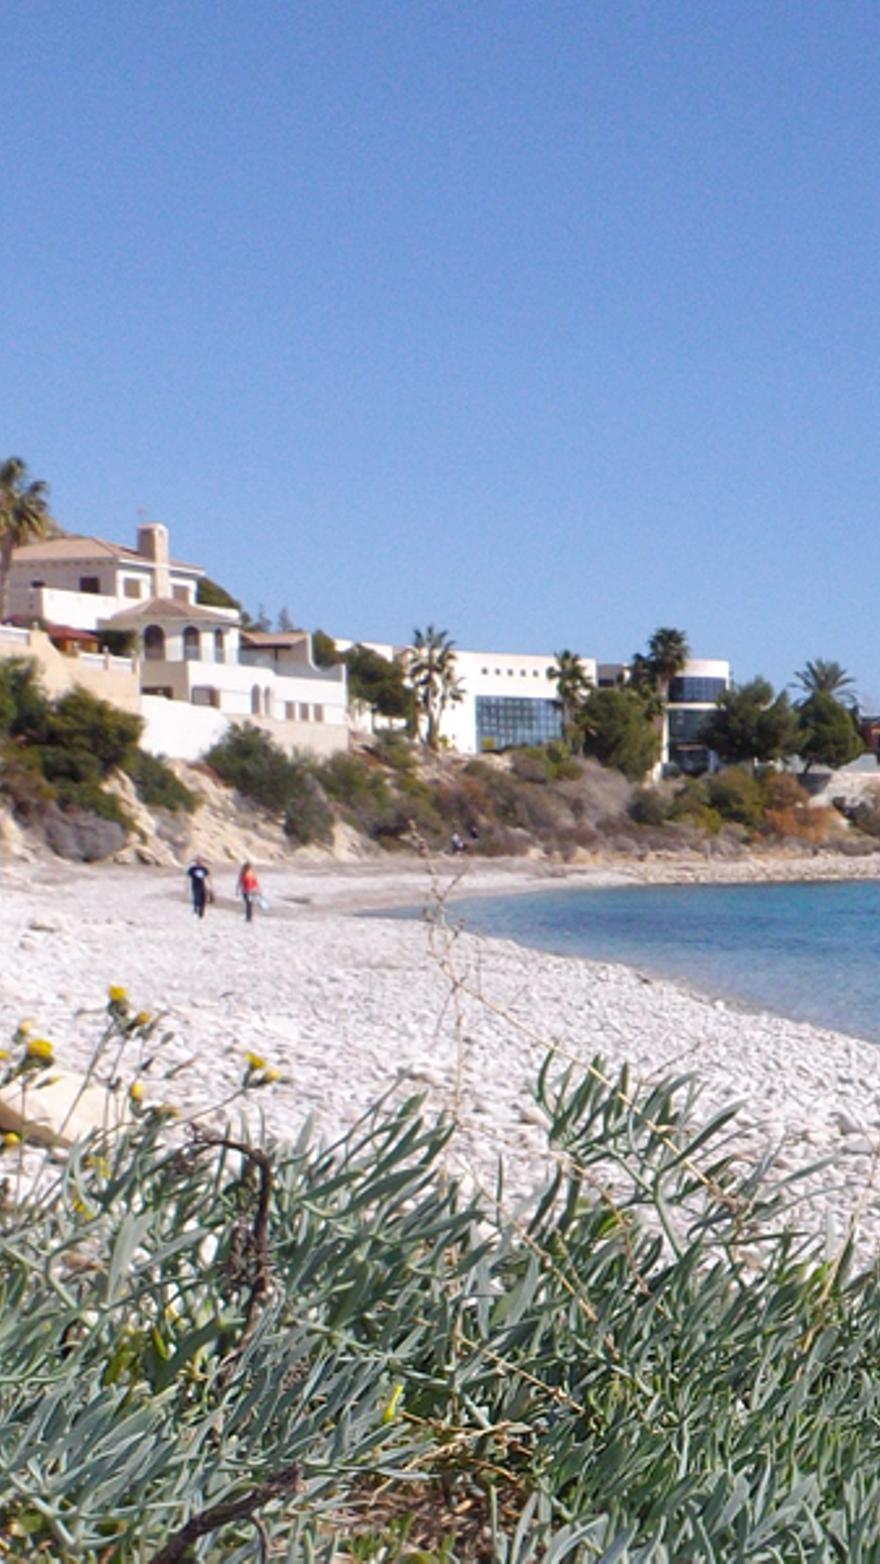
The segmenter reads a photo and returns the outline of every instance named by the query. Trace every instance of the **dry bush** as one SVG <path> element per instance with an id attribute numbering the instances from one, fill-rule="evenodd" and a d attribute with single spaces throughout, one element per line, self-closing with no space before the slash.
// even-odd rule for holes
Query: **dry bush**
<path id="1" fill-rule="evenodd" d="M 823 807 L 812 808 L 808 805 L 796 805 L 765 810 L 766 827 L 777 837 L 803 841 L 813 844 L 822 844 L 837 830 L 837 822 L 834 809 Z"/>

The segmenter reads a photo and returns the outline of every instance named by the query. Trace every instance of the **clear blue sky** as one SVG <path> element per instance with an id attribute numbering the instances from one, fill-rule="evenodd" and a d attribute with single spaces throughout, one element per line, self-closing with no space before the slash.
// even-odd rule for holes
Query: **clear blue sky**
<path id="1" fill-rule="evenodd" d="M 62 526 L 131 542 L 141 512 L 169 524 L 174 554 L 199 563 L 249 605 L 353 637 L 402 640 L 428 621 L 446 628 L 461 646 L 628 657 L 659 624 L 684 628 L 696 655 L 730 657 L 739 680 L 760 672 L 782 685 L 808 657 L 836 658 L 854 674 L 864 699 L 880 708 L 880 7 L 843 0 L 477 0 L 7 0 L 4 5 L 3 222 L 0 281 L 5 341 L 0 453 L 20 455 L 47 483 Z"/>

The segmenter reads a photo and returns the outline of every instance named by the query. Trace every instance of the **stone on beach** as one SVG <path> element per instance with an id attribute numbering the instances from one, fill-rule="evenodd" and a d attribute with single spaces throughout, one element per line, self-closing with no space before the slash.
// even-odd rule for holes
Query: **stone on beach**
<path id="1" fill-rule="evenodd" d="M 122 1128 L 131 1120 L 127 1103 L 122 1092 L 114 1092 L 89 1080 L 78 1072 L 50 1067 L 38 1073 L 16 1078 L 0 1087 L 0 1132 L 17 1134 L 23 1139 L 55 1147 L 68 1148 L 91 1133 L 110 1134 Z"/>

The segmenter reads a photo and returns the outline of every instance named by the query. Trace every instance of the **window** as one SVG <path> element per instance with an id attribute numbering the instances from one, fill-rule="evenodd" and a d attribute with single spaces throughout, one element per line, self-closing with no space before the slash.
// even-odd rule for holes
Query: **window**
<path id="1" fill-rule="evenodd" d="M 299 705 L 299 719 L 302 721 L 309 721 L 309 704 L 301 702 Z"/>
<path id="2" fill-rule="evenodd" d="M 172 587 L 172 596 L 174 600 L 190 603 L 192 602 L 192 596 L 190 586 L 183 584 L 174 584 Z"/>
<path id="3" fill-rule="evenodd" d="M 671 703 L 701 702 L 714 704 L 727 687 L 726 681 L 722 678 L 681 676 L 672 679 L 669 686 L 668 699 Z"/>
<path id="4" fill-rule="evenodd" d="M 226 659 L 225 648 L 225 642 L 224 631 L 217 629 L 214 633 L 214 658 L 216 663 L 224 663 Z"/>
<path id="5" fill-rule="evenodd" d="M 79 580 L 79 590 L 81 593 L 100 594 L 100 579 L 96 576 L 82 576 Z"/>
<path id="6" fill-rule="evenodd" d="M 670 742 L 692 742 L 697 741 L 701 738 L 703 729 L 710 714 L 703 711 L 693 710 L 670 710 L 668 714 Z"/>
<path id="7" fill-rule="evenodd" d="M 140 599 L 143 594 L 143 584 L 139 579 L 125 578 L 123 585 L 123 593 L 127 598 Z"/>
<path id="8" fill-rule="evenodd" d="M 296 703 L 289 701 L 285 703 L 285 718 L 289 721 L 296 721 Z"/>
<path id="9" fill-rule="evenodd" d="M 265 716 L 272 716 L 272 692 L 269 687 L 265 687 L 263 694 L 263 711 Z"/>
<path id="10" fill-rule="evenodd" d="M 200 633 L 194 626 L 187 626 L 183 633 L 183 645 L 184 659 L 188 661 L 200 660 Z"/>
<path id="11" fill-rule="evenodd" d="M 258 685 L 253 685 L 251 691 L 251 711 L 252 715 L 259 715 L 261 710 L 261 693 Z"/>
<path id="12" fill-rule="evenodd" d="M 190 700 L 193 705 L 214 707 L 219 709 L 220 703 L 220 692 L 213 686 L 193 686 L 191 691 Z"/>
<path id="13" fill-rule="evenodd" d="M 144 659 L 149 660 L 163 660 L 165 656 L 165 635 L 161 627 L 157 625 L 150 625 L 145 628 L 143 637 Z"/>
<path id="14" fill-rule="evenodd" d="M 515 745 L 540 744 L 560 737 L 562 732 L 561 712 L 556 701 L 542 698 L 476 696 L 476 736 L 478 749 L 501 749 Z"/>
<path id="15" fill-rule="evenodd" d="M 313 706 L 313 720 L 316 722 L 324 722 L 324 707 L 320 703 Z"/>

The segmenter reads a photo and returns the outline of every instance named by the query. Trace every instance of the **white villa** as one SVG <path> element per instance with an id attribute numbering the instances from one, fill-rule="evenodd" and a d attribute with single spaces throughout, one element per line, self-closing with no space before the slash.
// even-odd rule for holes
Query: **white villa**
<path id="1" fill-rule="evenodd" d="M 19 623 L 128 634 L 136 647 L 131 659 L 111 659 L 117 682 L 126 660 L 137 677 L 140 713 L 144 719 L 143 746 L 153 753 L 196 760 L 234 723 L 246 720 L 266 729 L 280 746 L 289 751 L 302 747 L 322 756 L 347 748 L 349 735 L 345 667 L 318 668 L 312 663 L 310 637 L 303 631 L 276 636 L 243 631 L 237 610 L 198 604 L 197 586 L 203 569 L 169 559 L 167 528 L 154 522 L 138 529 L 137 548 L 132 550 L 94 538 L 65 536 L 26 546 L 14 552 L 10 583 L 10 612 Z M 74 661 L 84 670 L 100 660 L 102 654 L 81 653 Z M 72 681 L 86 683 L 73 666 Z M 108 683 L 106 699 L 115 698 Z"/>
<path id="2" fill-rule="evenodd" d="M 501 750 L 517 745 L 539 745 L 562 736 L 562 718 L 550 672 L 556 663 L 556 653 L 531 654 L 455 649 L 455 671 L 461 685 L 462 699 L 445 707 L 440 724 L 441 738 L 450 748 L 469 755 Z M 731 682 L 731 667 L 727 660 L 690 659 L 670 685 L 658 774 L 673 766 L 682 771 L 704 770 L 711 757 L 699 737 L 701 725 Z M 627 681 L 628 669 L 624 663 L 601 664 L 591 657 L 581 659 L 588 682 L 600 688 Z M 405 658 L 409 647 L 371 641 L 362 643 L 390 660 Z M 355 729 L 368 729 L 370 722 L 369 712 L 350 708 L 350 721 Z M 335 644 L 344 651 L 354 644 L 350 639 L 338 638 Z"/>
<path id="3" fill-rule="evenodd" d="M 370 713 L 348 703 L 345 666 L 316 667 L 308 632 L 246 632 L 237 610 L 198 603 L 198 588 L 204 569 L 170 558 L 167 528 L 157 522 L 139 526 L 135 549 L 89 537 L 65 535 L 21 547 L 13 554 L 8 599 L 15 626 L 0 627 L 0 655 L 35 654 L 53 693 L 75 681 L 144 717 L 144 747 L 156 754 L 196 760 L 235 722 L 249 721 L 265 729 L 281 747 L 326 755 L 348 748 L 350 732 L 370 727 Z M 445 707 L 440 737 L 462 755 L 503 750 L 515 745 L 539 745 L 561 735 L 561 714 L 550 676 L 556 654 L 455 650 L 455 667 L 463 698 Z M 671 683 L 660 768 L 704 769 L 709 756 L 699 737 L 700 725 L 731 681 L 727 661 L 692 659 Z M 129 657 L 113 657 L 81 644 L 88 631 L 123 633 L 133 650 Z M 582 658 L 585 674 L 599 688 L 627 679 L 627 666 Z M 373 641 L 363 643 L 390 660 L 404 656 L 408 648 Z M 34 626 L 48 626 L 53 644 Z M 354 643 L 338 638 L 341 651 Z"/>

